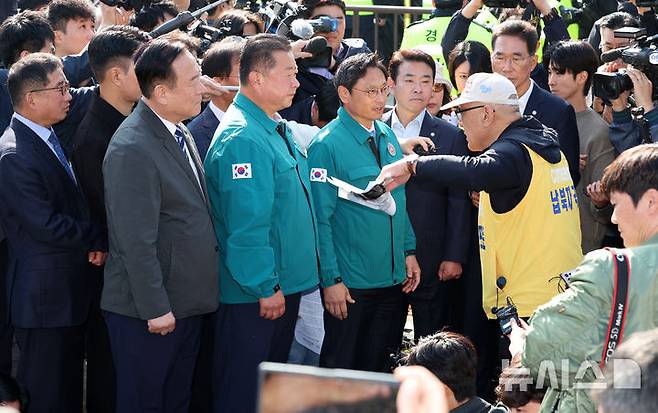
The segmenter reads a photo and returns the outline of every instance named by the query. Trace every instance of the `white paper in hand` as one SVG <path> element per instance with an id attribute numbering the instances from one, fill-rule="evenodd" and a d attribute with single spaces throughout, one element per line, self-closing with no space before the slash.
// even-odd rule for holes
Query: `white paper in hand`
<path id="1" fill-rule="evenodd" d="M 385 193 L 376 199 L 372 200 L 366 200 L 356 195 L 358 194 L 362 194 L 370 190 L 378 182 L 370 181 L 366 189 L 362 190 L 346 182 L 340 180 L 334 177 L 328 177 L 326 181 L 338 188 L 338 195 L 340 198 L 348 200 L 367 207 L 373 209 L 381 211 L 391 216 L 395 215 L 396 209 L 396 204 L 390 192 Z"/>

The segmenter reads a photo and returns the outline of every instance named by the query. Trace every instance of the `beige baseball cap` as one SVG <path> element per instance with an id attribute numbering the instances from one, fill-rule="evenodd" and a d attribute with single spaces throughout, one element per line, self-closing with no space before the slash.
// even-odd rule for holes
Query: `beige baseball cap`
<path id="1" fill-rule="evenodd" d="M 440 110 L 450 109 L 469 102 L 478 102 L 494 104 L 515 105 L 519 106 L 519 102 L 515 87 L 510 80 L 501 75 L 494 73 L 476 73 L 468 77 L 464 90 L 458 98 L 441 107 Z"/>

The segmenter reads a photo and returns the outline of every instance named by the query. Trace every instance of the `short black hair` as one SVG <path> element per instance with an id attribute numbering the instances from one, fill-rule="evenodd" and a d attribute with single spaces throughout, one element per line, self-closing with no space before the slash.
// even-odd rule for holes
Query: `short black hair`
<path id="1" fill-rule="evenodd" d="M 7 84 L 10 97 L 13 107 L 19 107 L 25 95 L 28 91 L 45 87 L 48 85 L 48 76 L 57 70 L 63 67 L 61 60 L 53 55 L 46 53 L 32 53 L 14 64 L 9 70 Z"/>
<path id="2" fill-rule="evenodd" d="M 216 27 L 222 30 L 224 36 L 243 36 L 244 26 L 250 23 L 254 25 L 258 33 L 262 33 L 263 27 L 263 22 L 258 15 L 242 9 L 234 9 L 226 12 L 218 19 L 213 23 Z"/>
<path id="3" fill-rule="evenodd" d="M 469 76 L 475 73 L 492 73 L 491 58 L 490 52 L 485 45 L 477 41 L 466 40 L 459 43 L 456 46 L 450 53 L 448 59 L 448 71 L 450 79 L 454 87 L 457 87 L 455 72 L 460 65 L 465 62 L 469 62 Z"/>
<path id="4" fill-rule="evenodd" d="M 388 76 L 386 69 L 377 53 L 361 53 L 347 58 L 339 65 L 334 78 L 334 84 L 337 90 L 340 85 L 347 88 L 350 92 L 359 79 L 365 76 L 368 69 L 371 68 L 379 69 L 383 73 L 386 78 Z"/>
<path id="5" fill-rule="evenodd" d="M 118 59 L 131 59 L 138 48 L 143 44 L 149 41 L 149 37 L 146 33 L 141 31 L 134 27 L 128 26 L 110 26 L 98 33 L 91 41 L 88 47 L 89 62 L 95 78 L 99 81 L 103 80 L 106 72 L 112 65 L 116 65 Z"/>
<path id="6" fill-rule="evenodd" d="M 23 10 L 37 10 L 45 6 L 48 6 L 51 0 L 18 0 L 17 3 L 17 9 L 22 11 Z"/>
<path id="7" fill-rule="evenodd" d="M 318 7 L 329 6 L 335 6 L 339 7 L 342 11 L 344 16 L 346 13 L 346 5 L 344 1 L 340 0 L 302 0 L 298 3 L 304 7 L 303 18 L 309 18 L 313 15 L 314 9 Z"/>
<path id="8" fill-rule="evenodd" d="M 145 3 L 142 8 L 137 11 L 130 19 L 130 25 L 138 28 L 146 32 L 150 32 L 157 27 L 160 23 L 166 19 L 166 14 L 173 17 L 177 16 L 179 12 L 175 4 L 169 0 L 157 0 Z"/>
<path id="9" fill-rule="evenodd" d="M 658 144 L 647 144 L 645 145 L 640 145 L 622 152 L 605 170 L 601 181 L 605 192 L 609 195 L 613 192 L 624 193 L 630 195 L 635 207 L 646 192 L 651 189 L 658 190 Z"/>
<path id="10" fill-rule="evenodd" d="M 246 41 L 240 57 L 240 83 L 246 86 L 249 82 L 249 74 L 258 69 L 265 70 L 274 66 L 275 62 L 273 54 L 278 51 L 289 52 L 292 50 L 289 42 L 285 37 L 272 34 L 258 34 L 258 35 L 250 37 Z"/>
<path id="11" fill-rule="evenodd" d="M 203 60 L 201 66 L 202 70 L 202 74 L 211 77 L 216 77 L 225 78 L 229 76 L 232 70 L 233 62 L 237 59 L 239 62 L 240 54 L 246 41 L 245 39 L 235 36 L 230 36 L 215 44 L 204 54 Z"/>
<path id="12" fill-rule="evenodd" d="M 606 364 L 604 372 L 606 379 L 605 386 L 592 391 L 593 400 L 606 412 L 613 413 L 658 412 L 658 377 L 656 373 L 658 369 L 658 328 L 646 331 L 637 332 L 630 336 L 628 340 L 622 343 L 615 354 L 613 360 Z"/>
<path id="13" fill-rule="evenodd" d="M 586 72 L 588 76 L 583 92 L 586 96 L 588 93 L 592 82 L 593 76 L 599 66 L 599 60 L 596 52 L 592 46 L 585 41 L 576 41 L 571 40 L 567 41 L 561 41 L 551 46 L 544 55 L 543 67 L 560 74 L 565 74 L 568 70 L 574 78 L 579 73 Z"/>
<path id="14" fill-rule="evenodd" d="M 328 122 L 336 118 L 338 110 L 340 106 L 340 100 L 335 86 L 332 81 L 326 80 L 323 85 L 315 96 L 315 100 L 318 110 L 318 117 L 320 121 Z"/>
<path id="15" fill-rule="evenodd" d="M 171 42 L 161 39 L 157 39 L 142 46 L 137 52 L 135 56 L 136 61 L 135 66 L 135 70 L 140 88 L 144 97 L 150 98 L 155 87 L 159 84 L 164 83 L 173 87 L 176 82 L 176 75 L 171 65 L 177 57 L 188 50 L 186 46 L 180 42 Z"/>
<path id="16" fill-rule="evenodd" d="M 0 59 L 7 68 L 18 61 L 22 51 L 27 51 L 31 53 L 41 51 L 48 41 L 53 43 L 54 39 L 54 33 L 48 21 L 41 13 L 29 10 L 25 10 L 8 18 L 0 25 Z"/>
<path id="17" fill-rule="evenodd" d="M 22 392 L 17 382 L 9 375 L 4 373 L 0 373 L 0 403 L 6 403 L 19 401 L 20 405 L 21 411 L 28 411 L 27 400 L 26 394 Z"/>
<path id="18" fill-rule="evenodd" d="M 49 4 L 47 16 L 51 26 L 55 30 L 65 32 L 66 28 L 67 22 L 73 19 L 90 19 L 95 22 L 95 10 L 93 4 L 87 0 L 54 0 Z"/>
<path id="19" fill-rule="evenodd" d="M 175 30 L 158 37 L 158 39 L 162 39 L 171 42 L 178 42 L 183 43 L 190 52 L 197 58 L 201 44 L 201 40 L 198 38 L 186 32 L 179 30 Z"/>
<path id="20" fill-rule="evenodd" d="M 496 26 L 495 27 L 492 36 L 492 49 L 495 48 L 495 44 L 498 37 L 503 36 L 509 36 L 518 37 L 526 43 L 529 55 L 534 55 L 537 49 L 538 38 L 537 29 L 530 23 L 524 20 L 512 19 L 504 22 Z"/>
<path id="21" fill-rule="evenodd" d="M 615 12 L 609 14 L 605 16 L 600 20 L 599 27 L 614 30 L 619 29 L 625 27 L 639 27 L 639 21 L 630 14 L 626 12 Z"/>
<path id="22" fill-rule="evenodd" d="M 543 400 L 546 390 L 545 388 L 536 388 L 533 380 L 528 369 L 517 367 L 507 367 L 501 373 L 499 379 L 499 383 L 495 390 L 497 400 L 510 408 L 516 408 L 524 406 L 532 401 L 540 402 Z"/>
<path id="23" fill-rule="evenodd" d="M 459 403 L 476 395 L 477 357 L 475 347 L 469 339 L 457 333 L 444 331 L 420 339 L 417 345 L 411 349 L 403 361 L 407 365 L 416 365 L 425 367 L 443 382 L 453 393 L 455 398 Z"/>
<path id="24" fill-rule="evenodd" d="M 403 62 L 407 61 L 424 63 L 431 68 L 432 74 L 432 81 L 433 83 L 436 72 L 436 64 L 433 58 L 427 53 L 418 49 L 402 49 L 394 52 L 390 60 L 388 68 L 388 75 L 396 82 L 400 66 Z"/>

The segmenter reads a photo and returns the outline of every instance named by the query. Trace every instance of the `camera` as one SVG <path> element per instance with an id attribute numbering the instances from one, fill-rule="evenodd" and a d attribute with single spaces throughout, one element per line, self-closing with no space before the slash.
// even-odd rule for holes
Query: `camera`
<path id="1" fill-rule="evenodd" d="M 520 6 L 523 7 L 528 3 L 524 0 L 484 0 L 484 5 L 490 8 L 516 8 Z"/>
<path id="2" fill-rule="evenodd" d="M 513 302 L 511 298 L 507 297 L 507 305 L 504 307 L 499 307 L 492 309 L 495 314 L 503 335 L 507 335 L 511 332 L 512 328 L 511 320 L 512 322 L 513 318 L 519 325 L 519 318 L 517 309 Z"/>
<path id="3" fill-rule="evenodd" d="M 656 100 L 658 96 L 658 50 L 656 46 L 658 36 L 646 37 L 646 29 L 625 27 L 614 31 L 614 37 L 619 38 L 628 38 L 633 39 L 635 43 L 627 47 L 612 50 L 602 54 L 600 59 L 604 62 L 610 62 L 620 58 L 627 64 L 631 65 L 645 74 L 653 84 L 652 99 Z M 621 93 L 632 90 L 633 86 L 631 79 L 623 70 L 615 73 L 595 73 L 593 79 L 593 91 L 594 95 L 608 101 L 618 98 Z"/>
<path id="4" fill-rule="evenodd" d="M 140 10 L 143 6 L 144 0 L 100 0 L 100 2 L 108 6 L 113 7 L 120 7 L 126 10 Z"/>

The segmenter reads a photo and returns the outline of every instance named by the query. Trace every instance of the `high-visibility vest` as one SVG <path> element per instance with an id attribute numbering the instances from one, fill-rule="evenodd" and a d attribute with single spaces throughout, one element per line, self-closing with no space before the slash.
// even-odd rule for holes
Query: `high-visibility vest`
<path id="1" fill-rule="evenodd" d="M 365 7 L 374 5 L 372 1 L 373 0 L 346 0 L 345 2 L 346 6 L 361 6 Z M 373 13 L 371 12 L 359 12 L 359 16 L 369 15 L 373 15 Z M 351 16 L 355 13 L 351 11 L 347 11 L 347 15 Z"/>
<path id="2" fill-rule="evenodd" d="M 483 308 L 489 319 L 495 318 L 491 308 L 505 306 L 507 297 L 512 298 L 521 317 L 529 317 L 537 307 L 547 302 L 558 293 L 558 278 L 560 274 L 574 269 L 582 259 L 580 223 L 578 201 L 574 184 L 569 173 L 568 165 L 563 155 L 559 163 L 551 164 L 526 146 L 532 163 L 532 177 L 527 192 L 517 206 L 505 213 L 496 213 L 492 208 L 489 193 L 480 192 L 480 199 L 478 223 L 483 292 Z M 506 281 L 502 289 L 498 288 L 497 279 L 502 276 Z"/>

